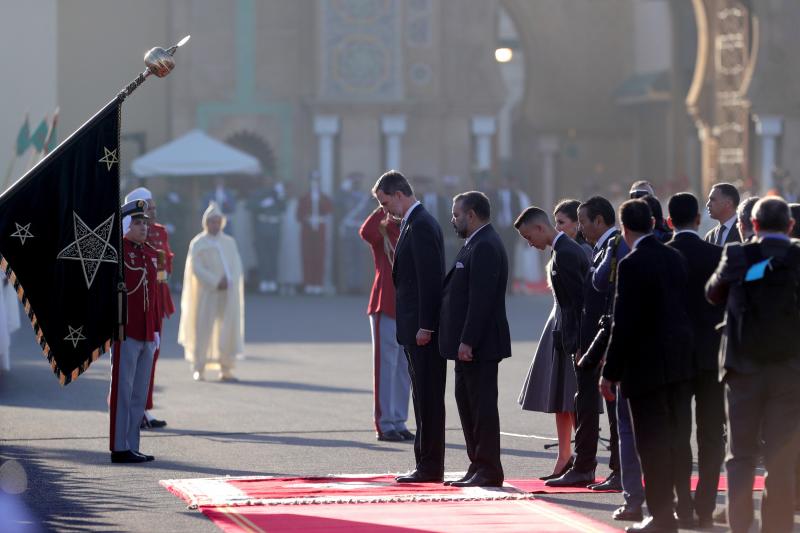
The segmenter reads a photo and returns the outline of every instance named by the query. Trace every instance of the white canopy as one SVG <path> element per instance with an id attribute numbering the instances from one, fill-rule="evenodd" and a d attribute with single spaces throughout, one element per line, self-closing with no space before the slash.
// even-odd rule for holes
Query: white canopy
<path id="1" fill-rule="evenodd" d="M 135 175 L 141 177 L 168 176 L 190 176 L 224 174 L 257 174 L 262 171 L 259 161 L 254 157 L 209 136 L 201 130 L 196 129 L 154 150 L 135 159 L 132 164 L 132 170 Z"/>

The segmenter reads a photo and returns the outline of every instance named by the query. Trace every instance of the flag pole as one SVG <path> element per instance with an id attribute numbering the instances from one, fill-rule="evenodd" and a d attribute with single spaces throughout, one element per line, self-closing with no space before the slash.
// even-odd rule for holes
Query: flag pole
<path id="1" fill-rule="evenodd" d="M 70 141 L 105 114 L 110 107 L 122 102 L 142 84 L 152 73 L 159 77 L 165 77 L 174 67 L 174 61 L 172 57 L 177 49 L 189 40 L 191 36 L 187 35 L 177 44 L 167 49 L 156 47 L 147 52 L 144 58 L 147 68 L 140 74 L 101 109 L 63 141 L 51 152 L 12 184 L 9 188 L 0 194 L 0 200 L 20 186 L 36 169 L 50 158 L 59 154 Z"/>

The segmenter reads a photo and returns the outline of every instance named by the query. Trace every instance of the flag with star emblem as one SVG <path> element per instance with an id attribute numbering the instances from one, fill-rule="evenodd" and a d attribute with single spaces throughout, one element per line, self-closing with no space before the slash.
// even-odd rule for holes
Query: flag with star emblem
<path id="1" fill-rule="evenodd" d="M 115 100 L 111 102 L 0 196 L 0 267 L 14 287 L 34 330 L 37 342 L 61 383 L 68 384 L 79 376 L 95 360 L 108 350 L 118 334 L 123 318 L 124 301 L 118 292 L 123 281 L 120 218 L 119 146 L 121 101 Z"/>

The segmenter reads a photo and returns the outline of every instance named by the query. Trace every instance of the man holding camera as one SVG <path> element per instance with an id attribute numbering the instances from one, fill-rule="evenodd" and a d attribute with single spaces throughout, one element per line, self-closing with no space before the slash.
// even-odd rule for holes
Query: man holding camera
<path id="1" fill-rule="evenodd" d="M 625 529 L 629 532 L 677 532 L 678 524 L 673 513 L 673 488 L 679 493 L 689 486 L 691 471 L 691 450 L 689 444 L 691 433 L 691 405 L 690 382 L 693 372 L 692 363 L 693 335 L 686 309 L 686 288 L 688 281 L 686 261 L 679 252 L 663 244 L 652 235 L 654 220 L 650 206 L 644 200 L 630 200 L 622 204 L 619 211 L 623 236 L 632 251 L 619 263 L 613 327 L 600 383 L 602 395 L 609 400 L 615 399 L 614 385 L 620 382 L 622 391 L 628 399 L 635 428 L 635 437 L 644 476 L 645 495 L 651 518 Z"/>

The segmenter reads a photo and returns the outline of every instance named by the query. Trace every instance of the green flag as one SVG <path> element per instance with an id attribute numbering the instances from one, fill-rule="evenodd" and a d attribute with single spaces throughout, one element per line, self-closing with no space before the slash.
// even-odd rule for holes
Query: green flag
<path id="1" fill-rule="evenodd" d="M 51 151 L 58 145 L 57 138 L 57 126 L 59 114 L 59 109 L 57 108 L 53 116 L 45 148 L 45 155 Z"/>
<path id="2" fill-rule="evenodd" d="M 19 131 L 16 143 L 16 155 L 19 156 L 23 154 L 29 148 L 30 144 L 30 132 L 29 119 L 27 113 L 24 122 Z"/>
<path id="3" fill-rule="evenodd" d="M 30 139 L 31 145 L 32 143 L 37 152 L 42 152 L 47 138 L 48 128 L 47 120 L 43 119 L 42 121 L 34 132 Z"/>

